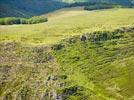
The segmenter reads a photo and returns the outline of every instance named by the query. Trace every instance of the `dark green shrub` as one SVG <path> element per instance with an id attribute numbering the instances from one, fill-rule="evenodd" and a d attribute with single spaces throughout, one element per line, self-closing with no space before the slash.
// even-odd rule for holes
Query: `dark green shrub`
<path id="1" fill-rule="evenodd" d="M 35 16 L 29 19 L 28 20 L 29 25 L 30 24 L 34 24 L 43 22 L 47 22 L 47 18 L 45 18 L 42 16 Z"/>
<path id="2" fill-rule="evenodd" d="M 108 9 L 118 7 L 123 7 L 119 5 L 110 4 L 104 3 L 98 3 L 88 6 L 84 7 L 84 10 L 93 10 L 104 9 Z"/>
<path id="3" fill-rule="evenodd" d="M 112 32 L 106 31 L 100 32 L 102 31 L 94 32 L 88 36 L 88 39 L 92 41 L 93 42 L 97 43 L 99 41 L 105 41 L 113 39 L 118 39 L 123 37 L 125 35 L 123 35 L 125 31 L 125 30 L 118 29 Z M 132 31 L 132 30 L 131 29 L 131 31 Z"/>
<path id="4" fill-rule="evenodd" d="M 1 18 L 0 21 L 0 25 L 6 25 L 19 24 L 35 24 L 49 21 L 47 20 L 48 19 L 42 16 L 35 16 L 31 18 L 23 18 L 11 17 Z"/>
<path id="5" fill-rule="evenodd" d="M 26 18 L 21 18 L 20 21 L 21 24 L 28 24 L 28 22 Z"/>
<path id="6" fill-rule="evenodd" d="M 67 75 L 60 75 L 59 77 L 62 79 L 67 79 Z"/>
<path id="7" fill-rule="evenodd" d="M 20 19 L 21 18 L 12 18 L 12 23 L 15 24 L 21 24 Z"/>
<path id="8" fill-rule="evenodd" d="M 1 18 L 0 21 L 0 25 L 7 25 L 18 24 L 22 23 L 20 22 L 20 18 L 10 17 L 6 17 L 8 18 Z"/>
<path id="9" fill-rule="evenodd" d="M 86 7 L 83 9 L 88 10 L 94 10 L 103 9 L 107 9 L 114 8 L 112 6 L 108 6 L 104 5 L 106 6 L 102 5 L 94 5 L 92 6 Z"/>
<path id="10" fill-rule="evenodd" d="M 4 19 L 2 17 L 0 20 L 0 25 L 5 25 Z"/>
<path id="11" fill-rule="evenodd" d="M 13 23 L 13 19 L 11 18 L 5 18 L 4 21 L 5 25 L 12 25 Z"/>
<path id="12" fill-rule="evenodd" d="M 55 50 L 59 50 L 63 48 L 65 46 L 62 44 L 56 44 L 52 46 L 52 49 Z"/>

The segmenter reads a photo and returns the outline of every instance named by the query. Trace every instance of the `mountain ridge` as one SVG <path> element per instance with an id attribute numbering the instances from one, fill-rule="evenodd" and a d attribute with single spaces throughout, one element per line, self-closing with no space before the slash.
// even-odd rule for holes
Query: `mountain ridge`
<path id="1" fill-rule="evenodd" d="M 28 17 L 32 16 L 39 15 L 53 11 L 64 7 L 68 5 L 73 3 L 84 2 L 100 2 L 113 3 L 123 5 L 132 5 L 134 4 L 134 0 L 119 0 L 121 1 L 115 0 L 93 0 L 95 1 L 91 0 L 31 0 L 33 1 L 27 0 L 11 0 L 13 1 L 9 0 L 1 0 L 0 3 L 0 17 Z"/>

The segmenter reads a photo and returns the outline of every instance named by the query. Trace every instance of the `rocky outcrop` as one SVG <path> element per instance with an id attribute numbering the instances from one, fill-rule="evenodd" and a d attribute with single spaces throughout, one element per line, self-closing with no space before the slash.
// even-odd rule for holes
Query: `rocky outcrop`
<path id="1" fill-rule="evenodd" d="M 42 96 L 42 99 L 46 99 L 59 100 L 63 100 L 62 97 L 63 94 L 58 92 L 58 90 L 60 90 L 64 88 L 65 88 L 66 84 L 66 83 L 61 82 L 67 78 L 67 76 L 66 75 L 62 75 L 60 76 L 48 76 L 48 77 L 45 81 L 44 83 L 46 88 L 47 88 L 45 92 Z"/>
<path id="2" fill-rule="evenodd" d="M 87 40 L 87 36 L 86 35 L 82 35 L 81 37 L 80 35 L 80 40 L 82 41 L 86 41 Z"/>

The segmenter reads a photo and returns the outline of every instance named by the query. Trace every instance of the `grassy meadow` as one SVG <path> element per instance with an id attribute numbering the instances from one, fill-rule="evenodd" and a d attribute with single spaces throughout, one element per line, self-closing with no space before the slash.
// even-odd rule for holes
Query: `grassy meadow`
<path id="1" fill-rule="evenodd" d="M 48 22 L 38 24 L 14 25 L 0 25 L 0 99 L 5 100 L 134 100 L 134 44 L 134 9 L 126 8 L 111 9 L 105 10 L 86 11 L 81 7 L 77 8 L 69 8 L 63 9 L 43 15 L 48 18 Z M 80 35 L 84 37 L 84 39 L 80 39 Z"/>
<path id="2" fill-rule="evenodd" d="M 121 27 L 126 26 L 126 27 L 134 25 L 134 19 L 133 21 L 134 14 L 134 10 L 132 9 L 115 9 L 96 11 L 85 11 L 80 8 L 79 9 L 73 8 L 69 9 L 60 10 L 46 15 L 44 16 L 48 17 L 48 21 L 49 22 L 45 23 L 30 25 L 15 25 L 9 26 L 11 25 L 4 26 L 0 26 L 0 41 L 6 40 L 17 41 L 30 44 L 53 44 L 60 41 L 61 39 L 69 37 L 73 35 L 76 35 L 85 33 L 89 32 L 107 30 L 112 30 Z"/>

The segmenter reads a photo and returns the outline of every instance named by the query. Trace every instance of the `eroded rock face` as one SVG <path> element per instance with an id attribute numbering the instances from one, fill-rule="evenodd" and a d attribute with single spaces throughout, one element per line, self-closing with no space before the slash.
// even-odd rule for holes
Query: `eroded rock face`
<path id="1" fill-rule="evenodd" d="M 62 93 L 58 93 L 57 89 L 58 90 L 65 88 L 66 84 L 66 83 L 61 82 L 67 78 L 67 76 L 65 75 L 61 75 L 63 76 L 48 76 L 48 77 L 45 82 L 45 86 L 47 89 L 43 95 L 42 98 L 45 99 L 59 100 L 63 100 L 62 94 L 63 95 Z"/>
<path id="2" fill-rule="evenodd" d="M 73 86 L 69 87 L 68 83 L 65 82 L 65 80 L 67 77 L 66 75 L 62 75 L 60 76 L 48 76 L 48 77 L 45 82 L 45 85 L 47 89 L 46 90 L 44 93 L 43 95 L 42 93 L 42 100 L 48 100 L 46 99 L 51 100 L 65 100 L 70 96 L 79 95 L 77 94 L 82 95 L 78 92 L 80 91 L 83 91 L 83 88 L 79 86 Z"/>
<path id="3" fill-rule="evenodd" d="M 53 90 L 54 91 L 48 92 L 50 91 L 45 92 L 43 96 L 42 95 L 42 100 L 48 100 L 46 99 L 55 100 L 63 100 L 62 97 L 63 96 L 57 93 L 57 92 Z"/>

